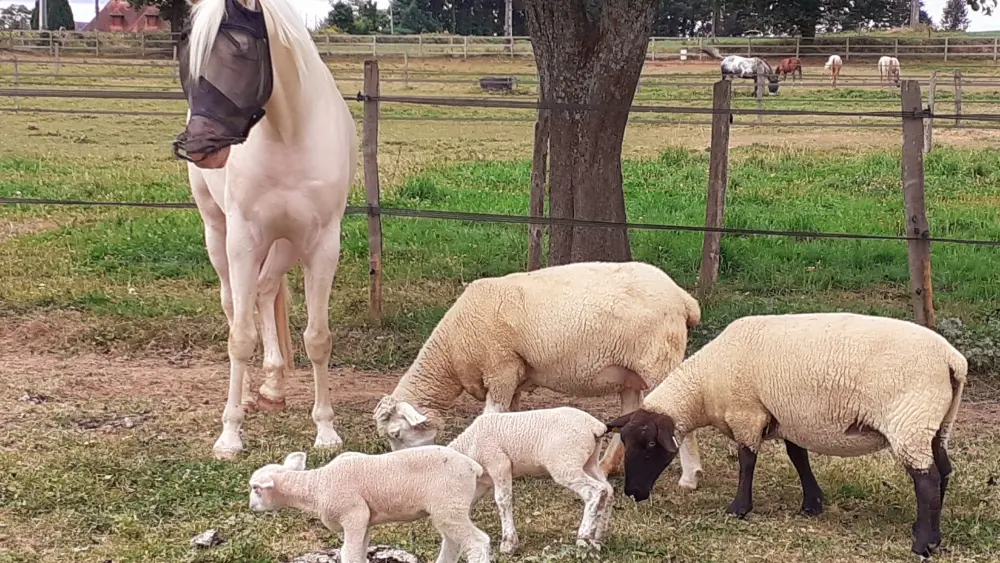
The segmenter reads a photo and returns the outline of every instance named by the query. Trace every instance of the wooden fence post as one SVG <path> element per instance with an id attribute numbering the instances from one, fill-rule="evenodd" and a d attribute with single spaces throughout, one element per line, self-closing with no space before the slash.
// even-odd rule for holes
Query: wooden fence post
<path id="1" fill-rule="evenodd" d="M 726 190 L 728 181 L 728 163 L 730 128 L 732 115 L 727 112 L 731 107 L 732 81 L 723 79 L 713 85 L 713 107 L 709 177 L 706 210 L 706 228 L 721 228 L 724 223 L 724 211 Z M 699 274 L 698 287 L 699 297 L 703 298 L 709 294 L 718 278 L 721 247 L 721 232 L 704 232 L 703 248 Z"/>
<path id="2" fill-rule="evenodd" d="M 758 74 L 755 78 L 755 92 L 757 103 L 757 109 L 761 111 L 764 109 L 764 99 L 765 79 L 763 75 Z M 756 120 L 757 125 L 763 124 L 763 114 L 758 112 Z"/>
<path id="3" fill-rule="evenodd" d="M 932 116 L 925 120 L 924 141 L 924 152 L 929 153 L 932 149 L 933 124 L 934 120 Z M 935 109 L 936 81 L 936 71 L 932 71 L 929 82 L 928 105 L 928 109 L 933 116 Z"/>
<path id="4" fill-rule="evenodd" d="M 944 61 L 948 61 L 948 55 L 949 41 L 948 37 L 944 37 Z"/>
<path id="5" fill-rule="evenodd" d="M 99 30 L 94 32 L 95 46 L 95 55 L 96 57 L 100 57 L 100 34 Z"/>
<path id="6" fill-rule="evenodd" d="M 363 134 L 363 153 L 364 177 L 367 205 L 370 275 L 369 283 L 370 295 L 370 318 L 377 324 L 381 323 L 382 296 L 382 235 L 380 209 L 380 192 L 377 154 L 379 118 L 379 101 L 366 99 L 364 103 Z M 380 90 L 378 60 L 367 60 L 364 64 L 364 95 L 378 98 Z"/>
<path id="7" fill-rule="evenodd" d="M 925 204 L 923 152 L 921 146 L 923 135 L 923 120 L 919 118 L 911 118 L 903 117 L 902 178 L 904 202 L 904 232 L 906 236 L 920 237 L 924 240 L 908 240 L 908 254 L 911 294 L 916 323 L 932 328 L 935 326 L 935 319 L 931 273 L 931 251 L 930 242 L 925 239 L 930 236 Z M 908 80 L 902 83 L 901 93 L 902 111 L 907 112 L 919 111 L 921 107 L 921 95 L 919 82 L 915 80 Z"/>
<path id="8" fill-rule="evenodd" d="M 993 61 L 997 63 L 998 57 L 998 39 L 1000 39 L 1000 38 L 995 37 L 994 39 L 993 46 Z"/>
<path id="9" fill-rule="evenodd" d="M 463 60 L 467 60 L 468 52 L 468 37 L 467 35 L 463 37 Z"/>
<path id="10" fill-rule="evenodd" d="M 410 88 L 408 80 L 408 54 L 404 51 L 403 56 L 404 54 L 404 88 L 408 89 Z"/>
<path id="11" fill-rule="evenodd" d="M 655 62 L 656 58 L 656 44 L 655 37 L 651 37 L 650 40 L 650 48 L 651 60 Z"/>
<path id="12" fill-rule="evenodd" d="M 894 42 L 894 57 L 898 57 L 898 50 L 899 44 L 898 39 L 895 39 Z"/>
<path id="13" fill-rule="evenodd" d="M 850 59 L 850 41 L 848 36 L 845 40 L 845 61 L 849 61 Z"/>
<path id="14" fill-rule="evenodd" d="M 800 40 L 801 38 L 797 36 L 796 38 L 795 49 L 796 47 L 795 53 L 795 57 L 798 58 L 800 57 Z"/>
<path id="15" fill-rule="evenodd" d="M 14 74 L 14 83 L 15 87 L 19 87 L 19 64 L 18 59 L 15 55 L 13 58 Z"/>
<path id="16" fill-rule="evenodd" d="M 377 36 L 373 34 L 372 37 L 372 56 L 373 58 L 377 58 Z"/>
<path id="17" fill-rule="evenodd" d="M 530 206 L 530 217 L 543 217 L 544 213 L 547 179 L 549 143 L 550 111 L 546 109 L 539 109 L 535 126 L 534 146 L 531 179 Z M 543 228 L 541 224 L 531 223 L 529 227 L 529 238 L 528 271 L 535 270 L 542 267 L 542 244 Z M 541 95 L 538 102 L 542 103 Z"/>
<path id="18" fill-rule="evenodd" d="M 962 75 L 961 71 L 957 70 L 954 73 L 955 103 L 955 113 L 956 115 L 955 124 L 956 128 L 961 126 L 962 100 Z"/>

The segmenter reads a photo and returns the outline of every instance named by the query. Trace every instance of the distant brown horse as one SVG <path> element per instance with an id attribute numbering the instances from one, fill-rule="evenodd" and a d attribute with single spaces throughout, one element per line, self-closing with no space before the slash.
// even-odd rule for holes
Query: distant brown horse
<path id="1" fill-rule="evenodd" d="M 802 67 L 800 59 L 796 57 L 782 59 L 776 70 L 778 75 L 781 76 L 792 74 L 793 83 L 795 80 L 795 73 L 798 72 L 798 77 L 802 79 Z"/>

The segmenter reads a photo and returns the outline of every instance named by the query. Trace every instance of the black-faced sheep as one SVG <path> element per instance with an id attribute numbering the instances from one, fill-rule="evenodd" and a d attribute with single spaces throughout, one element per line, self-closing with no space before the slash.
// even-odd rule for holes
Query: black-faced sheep
<path id="1" fill-rule="evenodd" d="M 908 321 L 846 313 L 747 316 L 733 322 L 713 340 L 685 361 L 646 397 L 641 408 L 607 424 L 611 430 L 620 429 L 625 448 L 625 493 L 640 501 L 648 497 L 656 480 L 678 452 L 676 441 L 698 428 L 711 425 L 736 442 L 740 467 L 738 492 L 728 511 L 742 518 L 752 510 L 752 482 L 758 449 L 763 440 L 784 440 L 788 456 L 799 475 L 803 491 L 802 511 L 811 516 L 823 511 L 823 494 L 811 470 L 807 451 L 842 457 L 866 455 L 888 447 L 902 462 L 916 486 L 917 511 L 912 551 L 927 558 L 940 542 L 940 512 L 952 467 L 947 454 L 947 439 L 959 407 L 967 373 L 967 359 L 936 332 Z"/>

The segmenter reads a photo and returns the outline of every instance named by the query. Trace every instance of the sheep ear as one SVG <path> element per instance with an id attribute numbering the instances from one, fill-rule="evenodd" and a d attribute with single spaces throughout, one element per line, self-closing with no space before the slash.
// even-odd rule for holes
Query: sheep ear
<path id="1" fill-rule="evenodd" d="M 658 421 L 657 426 L 657 440 L 665 450 L 671 453 L 677 453 L 679 449 L 679 444 L 674 433 L 674 428 L 671 420 L 670 424 L 665 423 L 668 419 Z"/>
<path id="2" fill-rule="evenodd" d="M 619 430 L 623 427 L 628 424 L 632 417 L 635 411 L 633 411 L 618 418 L 612 421 L 606 423 L 608 433 L 617 430 Z"/>
<path id="3" fill-rule="evenodd" d="M 397 411 L 410 425 L 415 427 L 428 421 L 428 418 L 416 410 L 413 406 L 406 402 L 401 402 L 397 404 Z"/>
<path id="4" fill-rule="evenodd" d="M 264 489 L 269 489 L 274 487 L 274 482 L 272 478 L 268 476 L 266 476 L 258 479 L 253 482 L 253 486 L 258 487 Z"/>
<path id="5" fill-rule="evenodd" d="M 302 452 L 295 452 L 288 455 L 283 462 L 283 466 L 288 469 L 298 471 L 305 470 L 306 464 L 306 453 Z"/>

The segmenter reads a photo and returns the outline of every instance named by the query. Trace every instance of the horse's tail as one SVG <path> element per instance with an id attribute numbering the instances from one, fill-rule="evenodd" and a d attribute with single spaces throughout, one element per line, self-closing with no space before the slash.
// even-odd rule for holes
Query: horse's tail
<path id="1" fill-rule="evenodd" d="M 274 308 L 278 339 L 280 352 L 285 362 L 286 369 L 289 371 L 294 371 L 294 351 L 290 331 L 288 309 L 287 305 L 290 300 L 290 292 L 288 288 L 287 278 L 287 274 L 283 274 L 281 278 L 277 295 L 276 294 Z"/>
<path id="2" fill-rule="evenodd" d="M 708 54 L 712 58 L 720 60 L 724 58 L 722 54 L 718 51 L 718 49 L 712 46 L 702 46 L 701 49 L 704 53 Z"/>

